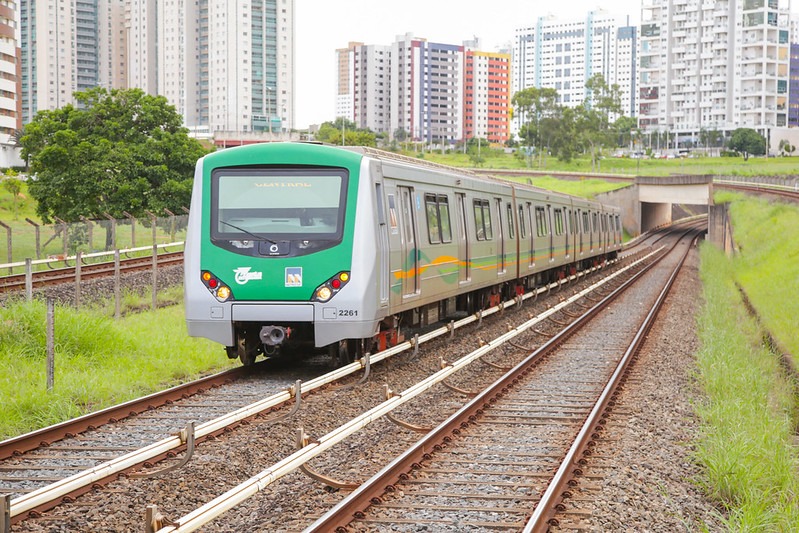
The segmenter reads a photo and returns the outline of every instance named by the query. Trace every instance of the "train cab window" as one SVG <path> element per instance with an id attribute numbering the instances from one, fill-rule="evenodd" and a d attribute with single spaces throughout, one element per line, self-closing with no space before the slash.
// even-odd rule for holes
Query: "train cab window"
<path id="1" fill-rule="evenodd" d="M 491 220 L 490 205 L 488 200 L 482 200 L 476 199 L 474 202 L 474 209 L 476 236 L 477 240 L 493 240 L 493 235 Z"/>
<path id="2" fill-rule="evenodd" d="M 429 241 L 432 244 L 448 243 L 452 241 L 450 218 L 448 204 L 448 199 L 445 195 L 425 194 L 425 201 L 427 217 Z"/>
<path id="3" fill-rule="evenodd" d="M 554 229 L 556 235 L 562 235 L 564 232 L 564 224 L 563 213 L 562 209 L 556 208 L 554 211 Z"/>
<path id="4" fill-rule="evenodd" d="M 302 169 L 292 168 L 218 168 L 211 175 L 211 196 L 210 237 L 214 245 L 242 255 L 265 256 L 299 256 L 332 247 L 342 240 L 343 234 L 348 174 L 345 170 L 334 168 Z"/>
<path id="5" fill-rule="evenodd" d="M 514 222 L 513 213 L 513 209 L 512 205 L 508 202 L 507 207 L 508 233 L 509 239 L 515 239 Z"/>
<path id="6" fill-rule="evenodd" d="M 536 207 L 535 210 L 537 236 L 542 237 L 550 234 L 549 229 L 547 221 L 546 213 L 546 209 L 543 207 Z"/>

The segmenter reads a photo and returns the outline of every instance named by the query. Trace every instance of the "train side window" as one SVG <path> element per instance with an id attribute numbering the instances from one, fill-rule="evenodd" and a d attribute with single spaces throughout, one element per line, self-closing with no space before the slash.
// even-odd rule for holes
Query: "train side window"
<path id="1" fill-rule="evenodd" d="M 564 225 L 563 214 L 562 209 L 556 208 L 554 211 L 554 227 L 556 235 L 562 235 L 564 232 Z"/>
<path id="2" fill-rule="evenodd" d="M 493 240 L 493 235 L 491 221 L 490 205 L 488 200 L 482 200 L 476 199 L 474 202 L 474 209 L 476 236 L 477 240 Z"/>
<path id="3" fill-rule="evenodd" d="M 521 205 L 519 205 L 518 210 L 519 228 L 520 234 L 520 238 L 525 239 L 527 236 L 526 222 L 524 214 L 524 207 Z"/>
<path id="4" fill-rule="evenodd" d="M 536 224 L 537 236 L 541 237 L 545 236 L 549 234 L 549 230 L 547 222 L 546 211 L 544 207 L 536 207 L 535 210 Z"/>
<path id="5" fill-rule="evenodd" d="M 583 223 L 583 233 L 588 234 L 586 233 L 590 233 L 589 222 L 589 216 L 588 212 L 584 212 L 582 213 Z"/>
<path id="6" fill-rule="evenodd" d="M 599 230 L 597 218 L 597 213 L 592 213 L 592 229 L 593 231 L 597 231 Z"/>
<path id="7" fill-rule="evenodd" d="M 392 234 L 399 234 L 397 211 L 395 197 L 393 194 L 388 194 L 387 197 L 389 209 L 389 221 Z"/>
<path id="8" fill-rule="evenodd" d="M 513 209 L 512 204 L 508 203 L 507 206 L 508 232 L 510 240 L 515 238 L 514 226 Z"/>
<path id="9" fill-rule="evenodd" d="M 447 197 L 443 195 L 425 194 L 425 200 L 428 228 L 429 242 L 433 244 L 448 243 L 452 241 L 451 227 L 449 214 L 448 201 Z"/>

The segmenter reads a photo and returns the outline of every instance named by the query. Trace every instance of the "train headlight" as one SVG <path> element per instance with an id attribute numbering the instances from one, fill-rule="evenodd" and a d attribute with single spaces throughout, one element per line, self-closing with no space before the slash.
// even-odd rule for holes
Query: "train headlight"
<path id="1" fill-rule="evenodd" d="M 329 300 L 346 285 L 350 278 L 350 272 L 340 272 L 321 285 L 315 290 L 313 300 L 323 303 Z"/>
<path id="2" fill-rule="evenodd" d="M 316 299 L 322 302 L 326 302 L 332 297 L 333 293 L 330 288 L 326 286 L 323 286 L 317 290 L 316 295 Z"/>
<path id="3" fill-rule="evenodd" d="M 224 301 L 228 299 L 231 295 L 231 291 L 229 287 L 222 285 L 217 291 L 216 296 L 220 301 Z"/>

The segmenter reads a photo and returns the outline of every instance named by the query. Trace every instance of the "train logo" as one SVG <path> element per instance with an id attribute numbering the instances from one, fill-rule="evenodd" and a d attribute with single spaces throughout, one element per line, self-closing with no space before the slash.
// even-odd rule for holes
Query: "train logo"
<path id="1" fill-rule="evenodd" d="M 286 267 L 285 272 L 285 287 L 302 287 L 302 267 Z"/>
<path id="2" fill-rule="evenodd" d="M 250 272 L 251 267 L 240 267 L 234 270 L 235 276 L 235 280 L 238 284 L 243 285 L 250 281 L 255 280 L 262 280 L 263 274 L 262 272 Z"/>

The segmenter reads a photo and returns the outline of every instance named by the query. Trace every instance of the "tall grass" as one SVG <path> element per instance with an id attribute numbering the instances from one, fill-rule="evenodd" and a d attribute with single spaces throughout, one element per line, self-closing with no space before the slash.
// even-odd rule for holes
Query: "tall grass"
<path id="1" fill-rule="evenodd" d="M 3 414 L 0 418 L 0 438 L 6 438 L 127 400 L 186 380 L 193 376 L 231 366 L 220 346 L 204 339 L 191 338 L 186 334 L 183 310 L 180 305 L 128 316 L 118 321 L 101 312 L 57 306 L 55 314 L 55 386 L 49 392 L 46 387 L 46 310 L 44 302 L 13 302 L 0 310 L 0 396 L 4 399 Z"/>
<path id="2" fill-rule="evenodd" d="M 778 271 L 767 272 L 782 262 L 785 245 L 779 242 L 790 239 L 793 233 L 780 233 L 782 208 L 754 201 L 740 201 L 733 204 L 736 237 L 743 238 L 743 253 L 732 262 L 711 245 L 703 246 L 701 274 L 704 286 L 704 308 L 698 320 L 702 347 L 697 355 L 699 383 L 707 396 L 697 404 L 697 412 L 702 420 L 703 434 L 697 445 L 697 458 L 706 470 L 705 491 L 725 506 L 730 531 L 798 531 L 799 526 L 799 456 L 793 442 L 797 419 L 797 400 L 795 384 L 783 373 L 778 357 L 763 347 L 758 326 L 745 312 L 734 281 L 748 280 L 747 291 L 761 286 L 760 280 L 773 279 Z M 795 283 L 778 298 L 772 290 L 772 300 L 758 299 L 757 309 L 762 314 L 778 314 L 794 307 L 799 299 L 799 286 Z M 772 232 L 760 232 L 766 220 L 771 220 Z"/>

